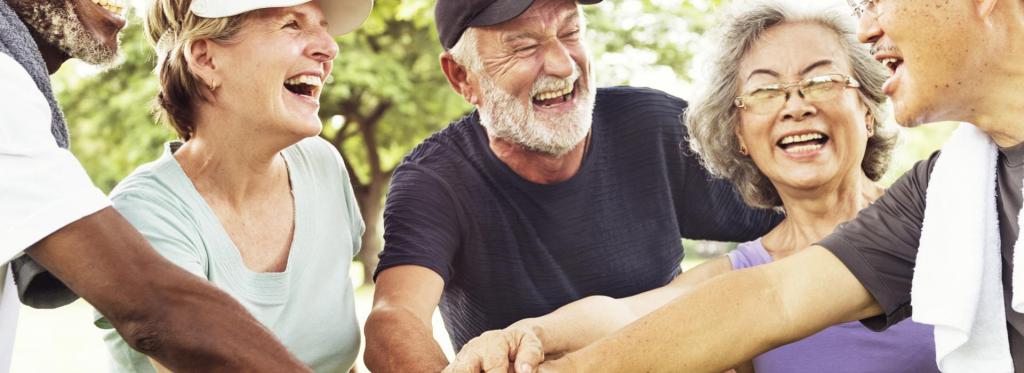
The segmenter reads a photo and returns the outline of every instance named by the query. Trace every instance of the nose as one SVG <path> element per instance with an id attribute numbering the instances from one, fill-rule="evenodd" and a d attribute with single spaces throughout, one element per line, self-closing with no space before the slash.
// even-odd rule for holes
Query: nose
<path id="1" fill-rule="evenodd" d="M 339 52 L 339 47 L 334 39 L 325 28 L 319 28 L 315 31 L 311 31 L 311 40 L 307 48 L 307 53 L 310 57 L 319 62 L 331 62 L 336 58 Z"/>
<path id="2" fill-rule="evenodd" d="M 811 117 L 817 113 L 817 108 L 804 99 L 800 93 L 795 91 L 787 95 L 787 99 L 780 114 L 781 114 L 783 120 L 790 120 L 801 121 Z"/>
<path id="3" fill-rule="evenodd" d="M 860 42 L 870 44 L 876 43 L 884 34 L 878 24 L 876 12 L 864 12 L 858 19 L 857 36 Z"/>
<path id="4" fill-rule="evenodd" d="M 548 75 L 560 78 L 566 78 L 572 75 L 573 69 L 574 61 L 568 50 L 560 43 L 555 43 L 545 49 L 543 54 L 544 72 Z"/>

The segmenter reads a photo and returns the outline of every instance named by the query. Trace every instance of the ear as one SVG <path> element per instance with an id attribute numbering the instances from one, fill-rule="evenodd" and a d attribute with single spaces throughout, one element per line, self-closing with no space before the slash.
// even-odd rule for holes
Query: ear
<path id="1" fill-rule="evenodd" d="M 977 13 L 980 18 L 984 20 L 989 20 L 999 0 L 974 0 L 975 5 Z"/>
<path id="2" fill-rule="evenodd" d="M 219 77 L 219 73 L 217 70 L 217 65 L 213 55 L 212 47 L 214 47 L 212 42 L 208 40 L 202 39 L 193 42 L 187 46 L 188 50 L 185 53 L 185 57 L 189 70 L 201 80 L 212 91 L 224 82 Z"/>
<path id="3" fill-rule="evenodd" d="M 867 137 L 873 137 L 873 136 L 875 132 L 875 122 L 873 117 L 869 112 L 865 117 L 865 122 L 866 122 L 865 126 L 867 130 Z"/>
<path id="4" fill-rule="evenodd" d="M 469 103 L 473 105 L 479 105 L 480 101 L 478 93 L 474 87 L 470 82 L 470 74 L 467 68 L 457 63 L 450 52 L 446 51 L 441 53 L 439 58 L 442 70 L 453 90 L 464 98 Z"/>
<path id="5" fill-rule="evenodd" d="M 740 126 L 736 125 L 734 128 L 734 135 L 736 136 L 739 146 L 739 150 L 742 155 L 747 156 L 749 155 L 749 151 L 745 143 L 743 136 L 742 137 Z"/>

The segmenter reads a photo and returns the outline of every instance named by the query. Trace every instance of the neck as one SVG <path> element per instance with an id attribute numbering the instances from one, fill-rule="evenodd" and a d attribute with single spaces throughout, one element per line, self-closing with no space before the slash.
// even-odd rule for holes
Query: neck
<path id="1" fill-rule="evenodd" d="M 838 225 L 855 218 L 858 212 L 873 202 L 884 193 L 884 189 L 868 178 L 861 171 L 857 175 L 809 190 L 799 190 L 776 185 L 786 211 L 786 219 L 763 239 L 765 245 L 775 258 L 786 256 L 797 250 L 807 247 L 831 234 Z"/>
<path id="2" fill-rule="evenodd" d="M 567 153 L 561 156 L 555 156 L 530 150 L 518 144 L 512 143 L 503 139 L 488 136 L 490 148 L 499 159 L 521 177 L 536 184 L 555 184 L 569 179 L 575 175 L 579 170 L 589 142 L 590 134 Z"/>
<path id="3" fill-rule="evenodd" d="M 71 58 L 59 48 L 47 42 L 33 29 L 29 26 L 29 30 L 42 56 L 47 68 L 49 74 L 53 74 L 57 72 L 64 62 Z"/>
<path id="4" fill-rule="evenodd" d="M 1020 87 L 1024 86 L 1024 66 L 1014 66 L 1015 71 L 1002 71 L 991 75 L 1003 77 L 985 83 L 987 87 L 985 97 L 972 105 L 972 111 L 975 115 L 969 121 L 990 136 L 997 145 L 1004 148 L 1013 146 L 1024 142 L 1024 100 L 1020 96 Z"/>
<path id="5" fill-rule="evenodd" d="M 255 135 L 246 128 L 246 124 L 223 119 L 223 116 L 211 115 L 201 112 L 195 133 L 174 155 L 176 159 L 204 197 L 213 196 L 225 200 L 234 207 L 243 207 L 247 202 L 268 196 L 288 186 L 288 168 L 279 153 L 294 142 L 274 142 L 268 138 Z M 218 118 L 215 120 L 206 120 L 202 118 Z"/>

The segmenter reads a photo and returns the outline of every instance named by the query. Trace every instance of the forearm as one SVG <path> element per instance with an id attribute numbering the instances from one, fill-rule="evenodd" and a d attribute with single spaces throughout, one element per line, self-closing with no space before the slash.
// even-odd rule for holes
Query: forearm
<path id="1" fill-rule="evenodd" d="M 366 347 L 364 355 L 364 362 L 369 370 L 373 372 L 439 372 L 448 365 L 448 361 L 439 344 L 434 340 L 432 330 L 429 325 L 429 320 L 422 320 L 409 311 L 400 307 L 376 307 L 367 319 L 365 327 Z"/>
<path id="2" fill-rule="evenodd" d="M 113 324 L 118 331 L 133 348 L 153 357 L 174 371 L 299 371 L 306 370 L 272 335 L 227 294 L 165 260 L 113 209 L 108 208 L 69 225 L 49 236 L 27 250 L 27 254 L 46 268 L 71 289 L 88 301 Z"/>
<path id="3" fill-rule="evenodd" d="M 836 323 L 868 317 L 879 313 L 880 309 L 864 288 L 836 257 L 820 247 L 807 249 L 789 258 L 764 266 L 728 273 L 714 278 L 618 332 L 570 355 L 570 361 L 588 371 L 673 371 L 720 372 L 733 367 L 769 349 L 804 337 Z"/>
<path id="4" fill-rule="evenodd" d="M 671 302 L 618 332 L 572 354 L 572 361 L 585 372 L 597 371 L 702 372 L 722 372 L 768 349 L 777 338 L 769 330 L 780 327 L 779 313 L 773 311 L 781 309 L 778 297 L 771 291 L 749 291 L 765 279 L 760 270 L 756 269 L 732 273 L 710 281 L 694 291 Z M 750 310 L 764 310 L 768 312 L 747 312 Z"/>
<path id="5" fill-rule="evenodd" d="M 508 328 L 519 328 L 528 329 L 534 333 L 540 340 L 544 349 L 544 353 L 548 355 L 557 355 L 577 350 L 624 327 L 643 315 L 636 315 L 625 301 L 604 296 L 590 296 L 564 306 L 549 314 L 540 317 L 521 320 L 513 324 Z"/>

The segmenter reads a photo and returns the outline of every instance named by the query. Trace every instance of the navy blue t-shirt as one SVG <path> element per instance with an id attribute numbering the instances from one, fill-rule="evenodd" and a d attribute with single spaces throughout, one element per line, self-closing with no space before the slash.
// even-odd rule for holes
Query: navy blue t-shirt
<path id="1" fill-rule="evenodd" d="M 399 165 L 394 174 L 384 211 L 385 243 L 376 274 L 398 265 L 419 265 L 436 271 L 446 283 L 439 306 L 455 349 L 487 330 L 503 328 L 520 319 L 543 315 L 573 301 L 592 295 L 625 297 L 667 284 L 679 273 L 683 253 L 680 237 L 742 242 L 762 236 L 780 219 L 771 211 L 748 208 L 728 183 L 712 179 L 683 144 L 685 130 L 679 119 L 686 102 L 662 92 L 638 88 L 598 89 L 590 147 L 576 176 L 551 186 L 532 183 L 517 175 L 492 153 L 476 112 L 461 119 L 419 144 Z"/>

